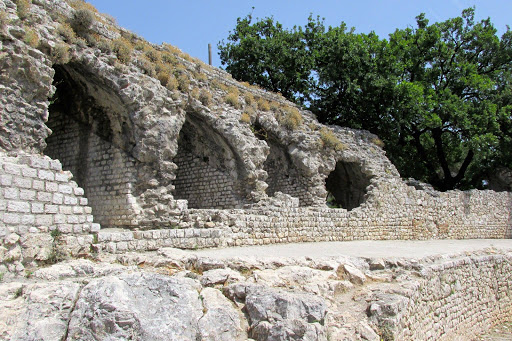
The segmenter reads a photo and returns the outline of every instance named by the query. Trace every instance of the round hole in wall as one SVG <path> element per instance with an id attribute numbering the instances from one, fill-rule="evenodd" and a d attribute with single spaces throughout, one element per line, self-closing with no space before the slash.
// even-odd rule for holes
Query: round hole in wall
<path id="1" fill-rule="evenodd" d="M 370 177 L 363 172 L 360 163 L 354 162 L 350 162 L 338 161 L 334 170 L 329 175 L 326 180 L 326 189 L 328 193 L 327 198 L 327 205 L 332 208 L 344 208 L 350 211 L 355 208 L 360 206 L 364 202 L 368 187 L 370 183 Z"/>

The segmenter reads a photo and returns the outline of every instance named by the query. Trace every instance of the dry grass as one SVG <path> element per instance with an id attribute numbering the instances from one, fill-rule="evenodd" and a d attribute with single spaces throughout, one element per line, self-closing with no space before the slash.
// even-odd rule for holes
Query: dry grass
<path id="1" fill-rule="evenodd" d="M 253 95 L 252 94 L 247 92 L 247 93 L 244 94 L 245 103 L 250 106 L 255 104 L 256 103 Z"/>
<path id="2" fill-rule="evenodd" d="M 51 51 L 51 56 L 53 63 L 58 64 L 65 64 L 69 62 L 71 58 L 70 56 L 69 49 L 69 45 L 63 43 L 59 43 L 54 46 Z"/>
<path id="3" fill-rule="evenodd" d="M 282 116 L 281 117 L 280 123 L 284 125 L 287 128 L 291 130 L 295 130 L 299 128 L 303 123 L 303 118 L 298 109 L 293 107 L 284 107 L 283 110 L 284 111 Z"/>
<path id="4" fill-rule="evenodd" d="M 331 149 L 333 149 L 336 151 L 341 151 L 347 149 L 346 145 L 341 142 L 332 131 L 325 127 L 320 130 L 320 137 L 324 147 Z"/>
<path id="5" fill-rule="evenodd" d="M 85 1 L 81 0 L 67 0 L 68 4 L 76 10 L 88 10 L 94 13 L 98 13 L 98 10 L 91 4 Z"/>
<path id="6" fill-rule="evenodd" d="M 4 30 L 9 20 L 7 14 L 4 12 L 0 12 L 0 31 Z"/>
<path id="7" fill-rule="evenodd" d="M 199 99 L 203 105 L 208 106 L 212 103 L 212 95 L 209 91 L 202 89 L 199 95 Z"/>
<path id="8" fill-rule="evenodd" d="M 177 78 L 174 75 L 170 74 L 169 77 L 168 82 L 167 80 L 166 88 L 172 91 L 177 89 L 179 85 Z"/>
<path id="9" fill-rule="evenodd" d="M 262 111 L 269 111 L 270 109 L 270 103 L 266 100 L 262 98 L 258 98 L 257 103 L 257 108 Z"/>
<path id="10" fill-rule="evenodd" d="M 161 57 L 160 52 L 159 52 L 153 48 L 152 48 L 145 52 L 145 55 L 151 62 L 156 63 L 160 61 Z"/>
<path id="11" fill-rule="evenodd" d="M 380 148 L 384 148 L 385 147 L 385 143 L 379 138 L 374 138 L 370 141 L 374 144 L 380 147 Z"/>
<path id="12" fill-rule="evenodd" d="M 71 26 L 67 23 L 61 23 L 57 28 L 57 33 L 62 37 L 65 42 L 72 43 L 76 40 L 76 35 L 74 31 Z"/>
<path id="13" fill-rule="evenodd" d="M 90 31 L 91 26 L 92 26 L 96 19 L 94 14 L 91 10 L 87 9 L 79 9 L 74 12 L 73 17 L 71 21 L 71 26 L 72 28 L 78 36 L 86 38 Z"/>
<path id="14" fill-rule="evenodd" d="M 206 74 L 200 71 L 194 71 L 193 74 L 194 79 L 198 80 L 196 81 L 206 82 L 208 79 Z"/>
<path id="15" fill-rule="evenodd" d="M 169 64 L 174 65 L 178 62 L 176 58 L 173 54 L 164 51 L 164 52 L 161 53 L 161 58 L 163 62 Z"/>
<path id="16" fill-rule="evenodd" d="M 30 9 L 31 5 L 32 5 L 31 0 L 16 0 L 15 2 L 17 6 L 17 13 L 18 17 L 22 20 L 24 20 L 28 17 L 30 13 Z"/>
<path id="17" fill-rule="evenodd" d="M 25 34 L 23 40 L 26 44 L 32 46 L 30 47 L 37 48 L 39 45 L 39 37 L 35 31 L 27 27 L 25 27 Z"/>
<path id="18" fill-rule="evenodd" d="M 181 74 L 177 79 L 178 85 L 178 89 L 183 92 L 188 92 L 189 90 L 190 82 L 189 77 L 185 74 Z"/>
<path id="19" fill-rule="evenodd" d="M 119 61 L 124 64 L 128 64 L 131 60 L 131 56 L 133 48 L 131 42 L 124 38 L 120 38 L 113 41 L 113 50 L 116 54 Z"/>
<path id="20" fill-rule="evenodd" d="M 240 121 L 245 123 L 250 124 L 251 122 L 251 116 L 246 112 L 242 113 L 242 114 L 240 118 Z"/>
<path id="21" fill-rule="evenodd" d="M 224 98 L 225 103 L 226 103 L 238 109 L 241 108 L 241 104 L 239 100 L 239 92 L 237 88 L 233 87 L 231 87 L 228 92 L 226 96 Z"/>
<path id="22" fill-rule="evenodd" d="M 200 92 L 198 88 L 196 87 L 194 87 L 190 93 L 191 97 L 195 99 L 198 99 L 199 97 Z"/>

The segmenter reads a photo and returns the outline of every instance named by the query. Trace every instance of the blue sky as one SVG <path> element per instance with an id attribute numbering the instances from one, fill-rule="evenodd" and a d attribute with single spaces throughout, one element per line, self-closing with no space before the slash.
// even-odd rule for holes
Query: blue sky
<path id="1" fill-rule="evenodd" d="M 230 30 L 234 29 L 237 17 L 244 17 L 254 9 L 253 16 L 260 18 L 272 16 L 286 27 L 290 28 L 296 25 L 304 26 L 310 13 L 324 17 L 327 25 L 338 26 L 343 21 L 350 27 L 355 27 L 357 32 L 368 33 L 373 30 L 381 37 L 385 37 L 396 29 L 415 25 L 415 17 L 423 11 L 431 22 L 442 21 L 460 15 L 464 8 L 475 6 L 477 19 L 490 17 L 500 35 L 505 32 L 507 24 L 512 26 L 512 0 L 506 0 L 316 0 L 180 0 L 87 0 L 101 12 L 113 16 L 120 25 L 138 34 L 153 43 L 168 42 L 195 57 L 207 62 L 207 47 L 210 42 L 213 48 L 213 66 L 220 66 L 220 60 L 217 53 L 217 43 L 228 36 Z"/>

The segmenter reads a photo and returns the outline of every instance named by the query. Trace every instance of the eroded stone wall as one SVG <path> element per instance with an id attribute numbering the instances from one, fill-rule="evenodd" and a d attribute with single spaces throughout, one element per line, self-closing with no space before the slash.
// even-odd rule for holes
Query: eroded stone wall
<path id="1" fill-rule="evenodd" d="M 73 252 L 76 256 L 81 252 L 89 253 L 93 238 L 92 233 L 97 233 L 100 229 L 100 225 L 94 222 L 91 208 L 88 204 L 88 199 L 84 197 L 84 190 L 71 180 L 73 174 L 63 170 L 59 161 L 43 156 L 23 154 L 15 156 L 10 156 L 0 152 L 0 263 L 6 263 L 11 271 L 19 271 L 23 269 L 22 262 L 25 264 L 33 260 L 44 261 L 55 257 L 56 249 L 56 238 L 69 236 L 73 239 L 75 244 Z"/>
<path id="2" fill-rule="evenodd" d="M 178 151 L 173 160 L 177 167 L 175 180 L 172 182 L 175 187 L 173 193 L 175 198 L 187 200 L 189 208 L 213 208 L 224 209 L 240 207 L 244 204 L 240 194 L 241 184 L 238 184 L 237 161 L 235 156 L 230 147 L 219 134 L 215 132 L 203 122 L 192 123 L 189 118 L 183 126 L 178 141 Z"/>
<path id="3" fill-rule="evenodd" d="M 137 213 L 141 211 L 137 207 L 135 198 L 132 194 L 136 179 L 135 161 L 120 150 L 91 131 L 90 127 L 67 117 L 65 113 L 53 112 L 48 124 L 53 133 L 47 140 L 46 154 L 54 159 L 58 159 L 62 164 L 63 169 L 71 171 L 77 182 L 84 190 L 94 214 L 96 221 L 104 226 L 130 226 L 137 225 Z"/>
<path id="4" fill-rule="evenodd" d="M 467 340 L 497 324 L 509 321 L 512 317 L 510 292 L 512 288 L 512 254 L 499 254 L 493 255 L 469 256 L 425 267 L 417 281 L 413 281 L 403 285 L 403 290 L 395 290 L 395 293 L 385 293 L 377 294 L 369 309 L 370 316 L 378 325 L 385 340 Z"/>
<path id="5" fill-rule="evenodd" d="M 343 209 L 286 207 L 245 210 L 189 210 L 185 212 L 186 219 L 173 229 L 138 232 L 127 231 L 123 232 L 109 231 L 99 232 L 100 247 L 114 253 L 139 250 L 154 250 L 166 246 L 185 248 L 201 248 L 215 246 L 227 246 L 260 245 L 278 243 L 359 240 L 416 240 L 439 239 L 499 239 L 512 237 L 512 230 L 510 210 L 512 203 L 512 194 L 507 192 L 497 193 L 491 191 L 449 192 L 433 197 L 408 186 L 404 186 L 400 189 L 408 195 L 395 198 L 396 202 L 369 202 L 356 209 L 349 211 Z M 445 209 L 449 206 L 453 208 L 447 214 Z"/>
<path id="6" fill-rule="evenodd" d="M 266 192 L 269 196 L 274 196 L 276 192 L 281 192 L 292 196 L 299 199 L 300 206 L 311 206 L 314 202 L 311 193 L 309 189 L 312 185 L 311 180 L 303 176 L 298 170 L 291 159 L 287 147 L 281 145 L 275 137 L 270 136 L 265 140 L 269 146 L 270 150 L 264 165 L 264 169 L 268 175 L 266 181 L 268 185 Z"/>

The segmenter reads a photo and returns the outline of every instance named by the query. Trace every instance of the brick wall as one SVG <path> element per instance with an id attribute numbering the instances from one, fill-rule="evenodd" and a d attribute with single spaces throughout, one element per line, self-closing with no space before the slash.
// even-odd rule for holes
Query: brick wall
<path id="1" fill-rule="evenodd" d="M 436 264 L 423 269 L 415 281 L 403 285 L 403 290 L 395 290 L 391 293 L 384 293 L 371 305 L 370 312 L 385 336 L 396 340 L 468 340 L 478 334 L 489 330 L 493 325 L 509 321 L 512 317 L 510 290 L 512 281 L 512 254 L 497 254 L 495 255 L 474 255 Z"/>
<path id="2" fill-rule="evenodd" d="M 88 199 L 84 197 L 84 190 L 71 180 L 71 172 L 63 171 L 60 162 L 44 156 L 21 154 L 17 156 L 8 156 L 4 153 L 0 153 L 0 264 L 5 263 L 10 266 L 9 271 L 20 271 L 21 261 L 28 262 L 35 260 L 45 261 L 53 256 L 56 236 L 72 236 L 76 244 L 75 252 L 88 252 L 93 239 L 92 233 L 100 231 L 100 225 L 93 222 L 92 210 L 88 203 Z"/>
<path id="3" fill-rule="evenodd" d="M 137 206 L 136 200 L 132 193 L 136 178 L 135 160 L 121 150 L 92 132 L 89 126 L 78 122 L 57 111 L 52 113 L 47 125 L 52 129 L 52 134 L 48 137 L 45 152 L 50 157 L 61 161 L 63 169 L 71 171 L 77 181 L 84 190 L 97 222 L 105 226 L 132 226 L 137 224 L 137 213 L 141 211 Z"/>

